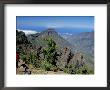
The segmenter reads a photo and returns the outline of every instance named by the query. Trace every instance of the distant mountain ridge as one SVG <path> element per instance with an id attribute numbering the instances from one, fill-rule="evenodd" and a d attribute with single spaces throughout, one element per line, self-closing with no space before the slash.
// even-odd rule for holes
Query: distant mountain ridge
<path id="1" fill-rule="evenodd" d="M 85 32 L 73 35 L 64 35 L 66 36 L 62 35 L 63 39 L 64 37 L 70 44 L 74 45 L 75 48 L 86 55 L 87 57 L 88 55 L 87 59 L 89 57 L 90 62 L 93 63 L 94 63 L 94 31 L 90 31 L 92 32 Z"/>
<path id="2" fill-rule="evenodd" d="M 84 50 L 86 51 L 87 48 L 89 52 L 87 53 L 91 52 L 92 57 L 94 53 L 94 32 L 93 31 L 91 32 L 85 32 L 74 35 L 70 35 L 65 38 L 67 41 L 68 41 L 77 48 L 79 48 L 79 50 L 85 49 Z"/>

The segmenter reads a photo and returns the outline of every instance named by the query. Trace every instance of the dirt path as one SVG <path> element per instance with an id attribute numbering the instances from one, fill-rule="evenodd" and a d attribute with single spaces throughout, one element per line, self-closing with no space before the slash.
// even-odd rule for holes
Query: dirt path
<path id="1" fill-rule="evenodd" d="M 32 74 L 67 74 L 62 71 L 56 71 L 58 72 L 50 71 L 39 70 L 41 69 L 37 70 L 39 69 L 33 69 L 32 72 Z"/>

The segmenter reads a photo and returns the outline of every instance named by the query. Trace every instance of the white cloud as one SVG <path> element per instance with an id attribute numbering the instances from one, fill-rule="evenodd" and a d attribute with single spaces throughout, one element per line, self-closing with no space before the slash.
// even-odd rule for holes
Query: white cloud
<path id="1" fill-rule="evenodd" d="M 73 35 L 70 33 L 58 33 L 61 35 Z"/>
<path id="2" fill-rule="evenodd" d="M 23 31 L 26 35 L 38 33 L 37 31 L 31 30 L 22 30 L 18 29 L 18 31 Z"/>
<path id="3" fill-rule="evenodd" d="M 67 33 L 63 33 L 66 35 L 71 35 L 73 34 Z"/>

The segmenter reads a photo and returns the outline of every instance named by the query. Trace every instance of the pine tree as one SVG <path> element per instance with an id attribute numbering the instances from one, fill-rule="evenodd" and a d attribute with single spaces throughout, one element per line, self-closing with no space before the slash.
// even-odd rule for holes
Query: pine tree
<path id="1" fill-rule="evenodd" d="M 44 60 L 46 63 L 43 63 L 43 64 L 49 64 L 44 66 L 49 66 L 48 69 L 50 69 L 56 66 L 56 60 L 57 60 L 57 51 L 56 50 L 57 48 L 56 48 L 56 43 L 52 40 L 52 38 L 45 39 L 47 45 L 48 46 L 43 49 L 43 54 L 44 54 Z M 47 68 L 47 67 L 46 68 Z"/>

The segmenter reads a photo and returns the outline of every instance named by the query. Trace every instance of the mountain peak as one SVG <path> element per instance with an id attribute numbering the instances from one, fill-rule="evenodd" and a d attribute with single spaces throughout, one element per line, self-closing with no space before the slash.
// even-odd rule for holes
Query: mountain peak
<path id="1" fill-rule="evenodd" d="M 43 33 L 49 36 L 58 34 L 55 30 L 54 28 L 48 28 L 48 29 L 42 32 Z"/>
<path id="2" fill-rule="evenodd" d="M 51 31 L 55 31 L 55 29 L 53 28 L 49 28 L 46 30 Z"/>
<path id="3" fill-rule="evenodd" d="M 45 31 L 49 32 L 53 32 L 57 33 L 54 28 L 49 28 Z"/>

